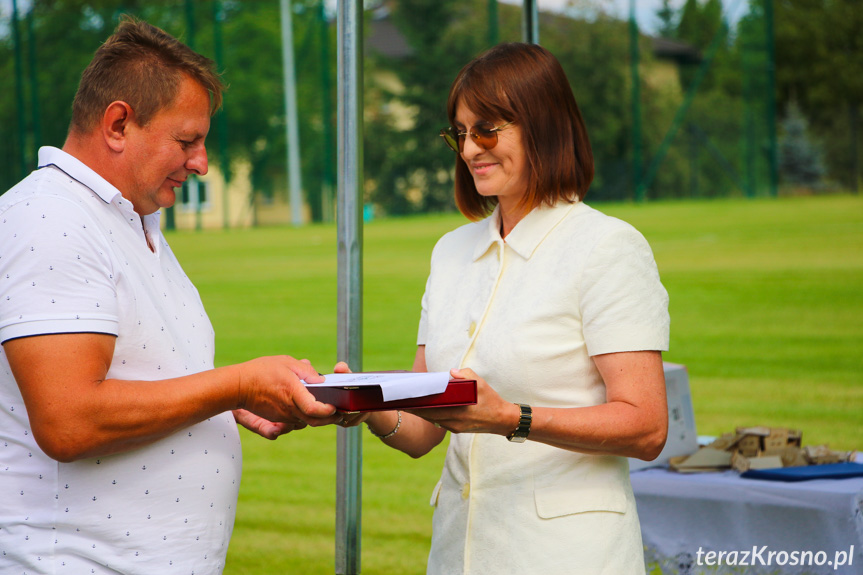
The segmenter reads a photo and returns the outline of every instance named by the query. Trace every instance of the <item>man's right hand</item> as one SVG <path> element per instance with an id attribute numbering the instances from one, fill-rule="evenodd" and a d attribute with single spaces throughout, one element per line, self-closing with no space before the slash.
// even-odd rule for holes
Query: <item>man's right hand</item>
<path id="1" fill-rule="evenodd" d="M 323 378 L 308 360 L 298 360 L 290 356 L 269 356 L 252 360 L 235 366 L 240 371 L 238 397 L 238 410 L 244 410 L 273 423 L 282 423 L 279 429 L 271 429 L 256 421 L 249 427 L 245 423 L 251 423 L 250 418 L 241 415 L 237 421 L 252 430 L 266 437 L 277 431 L 283 432 L 301 428 L 309 425 L 314 427 L 336 423 L 341 419 L 332 405 L 319 402 L 305 387 L 301 380 L 311 383 L 322 383 Z"/>

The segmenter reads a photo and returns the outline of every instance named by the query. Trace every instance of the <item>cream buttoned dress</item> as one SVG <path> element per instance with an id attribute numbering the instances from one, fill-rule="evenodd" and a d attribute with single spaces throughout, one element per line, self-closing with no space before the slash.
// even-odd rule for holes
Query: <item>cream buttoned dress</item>
<path id="1" fill-rule="evenodd" d="M 667 350 L 669 335 L 668 297 L 660 281 L 652 251 L 643 236 L 630 225 L 579 203 L 564 203 L 533 209 L 503 241 L 500 236 L 498 210 L 481 222 L 467 224 L 443 236 L 434 249 L 422 310 L 417 344 L 424 345 L 428 371 L 445 371 L 455 367 L 470 367 L 508 401 L 548 407 L 592 406 L 606 402 L 604 383 L 590 356 L 622 351 Z M 627 575 L 644 573 L 643 547 L 626 458 L 585 455 L 534 442 L 512 443 L 495 434 L 452 434 L 442 475 L 431 499 L 435 508 L 429 574 L 543 574 Z"/>

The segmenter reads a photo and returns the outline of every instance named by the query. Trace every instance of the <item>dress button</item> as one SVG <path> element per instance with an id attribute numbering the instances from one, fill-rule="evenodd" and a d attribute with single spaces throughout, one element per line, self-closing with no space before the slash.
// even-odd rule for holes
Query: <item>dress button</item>
<path id="1" fill-rule="evenodd" d="M 469 337 L 473 337 L 474 334 L 476 330 L 476 324 L 475 322 L 471 322 L 468 331 Z"/>
<path id="2" fill-rule="evenodd" d="M 470 492 L 470 483 L 465 483 L 462 489 L 462 494 L 461 492 L 462 499 L 466 500 L 469 498 Z"/>

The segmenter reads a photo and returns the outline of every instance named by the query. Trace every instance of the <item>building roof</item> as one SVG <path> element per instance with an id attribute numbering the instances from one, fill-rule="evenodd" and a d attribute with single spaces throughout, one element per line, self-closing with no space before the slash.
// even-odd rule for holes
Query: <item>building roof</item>
<path id="1" fill-rule="evenodd" d="M 407 41 L 405 37 L 392 21 L 389 8 L 385 3 L 373 10 L 369 31 L 365 38 L 366 48 L 386 57 L 400 59 L 411 56 L 414 51 Z M 653 55 L 660 59 L 672 60 L 681 65 L 688 65 L 699 64 L 702 60 L 702 55 L 698 49 L 689 44 L 668 38 L 658 37 L 652 37 Z"/>
<path id="2" fill-rule="evenodd" d="M 414 53 L 413 49 L 408 43 L 405 37 L 397 28 L 391 20 L 389 8 L 381 7 L 374 10 L 370 23 L 370 28 L 365 40 L 367 48 L 383 56 L 398 59 L 409 57 Z"/>
<path id="3" fill-rule="evenodd" d="M 653 46 L 653 52 L 656 58 L 673 60 L 682 65 L 691 64 L 698 64 L 703 60 L 700 51 L 692 45 L 675 40 L 659 37 L 652 38 Z"/>

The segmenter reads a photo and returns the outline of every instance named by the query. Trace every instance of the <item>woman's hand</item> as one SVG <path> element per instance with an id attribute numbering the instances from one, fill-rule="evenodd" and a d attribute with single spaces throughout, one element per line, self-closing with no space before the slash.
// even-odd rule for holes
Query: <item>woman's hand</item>
<path id="1" fill-rule="evenodd" d="M 354 427 L 366 421 L 372 414 L 368 412 L 353 412 L 339 411 L 338 413 L 342 418 L 340 421 L 334 422 L 338 425 L 345 428 Z M 337 362 L 333 369 L 333 373 L 353 373 L 346 362 Z"/>
<path id="2" fill-rule="evenodd" d="M 334 365 L 333 373 L 352 373 L 352 372 L 347 363 L 341 361 Z"/>
<path id="3" fill-rule="evenodd" d="M 371 416 L 373 412 L 353 412 L 339 411 L 338 413 L 342 416 L 342 420 L 335 423 L 338 425 L 345 428 L 355 427 L 368 420 Z"/>
<path id="4" fill-rule="evenodd" d="M 389 446 L 399 450 L 414 458 L 418 458 L 427 453 L 441 442 L 446 434 L 444 430 L 406 412 L 390 411 L 377 411 L 357 414 L 341 412 L 344 426 L 353 426 L 365 421 L 370 429 L 380 436 L 387 436 L 381 440 Z M 426 347 L 419 345 L 417 351 L 413 366 L 413 372 L 425 372 L 426 368 L 424 351 Z M 334 373 L 351 373 L 349 366 L 343 362 L 338 362 L 334 368 Z"/>
<path id="5" fill-rule="evenodd" d="M 488 383 L 469 368 L 450 370 L 451 378 L 477 380 L 477 405 L 436 408 L 427 408 L 409 411 L 413 414 L 453 433 L 488 433 L 507 436 L 517 427 L 520 416 L 520 410 L 516 404 L 504 400 Z"/>

